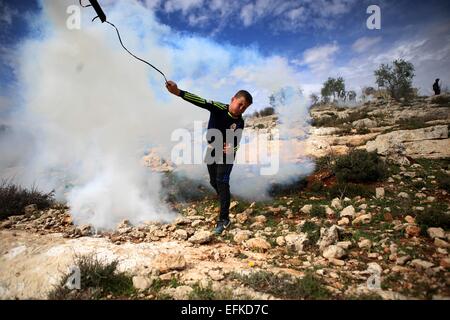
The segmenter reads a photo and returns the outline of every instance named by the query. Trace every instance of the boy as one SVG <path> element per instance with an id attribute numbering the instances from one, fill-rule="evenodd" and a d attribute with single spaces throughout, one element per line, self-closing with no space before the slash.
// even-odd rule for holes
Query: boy
<path id="1" fill-rule="evenodd" d="M 215 101 L 208 101 L 200 97 L 185 91 L 179 89 L 174 81 L 168 81 L 166 87 L 169 92 L 197 106 L 210 111 L 210 115 L 207 134 L 208 146 L 212 160 L 206 160 L 211 185 L 218 194 L 220 202 L 220 215 L 214 233 L 219 236 L 230 224 L 229 216 L 230 196 L 230 189 L 229 182 L 235 156 L 237 151 L 244 126 L 244 122 L 242 115 L 253 102 L 253 98 L 247 91 L 241 90 L 232 98 L 230 104 L 226 105 Z M 214 132 L 220 132 L 222 136 L 223 148 L 216 148 L 212 146 L 215 140 L 212 136 Z M 233 141 L 228 141 L 227 136 L 234 134 Z M 217 158 L 215 152 L 219 152 Z"/>

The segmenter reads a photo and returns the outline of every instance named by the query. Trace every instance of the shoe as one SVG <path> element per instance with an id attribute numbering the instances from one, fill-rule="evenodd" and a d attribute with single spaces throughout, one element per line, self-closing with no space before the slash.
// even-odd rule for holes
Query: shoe
<path id="1" fill-rule="evenodd" d="M 216 227 L 213 232 L 216 235 L 221 235 L 225 229 L 226 229 L 230 226 L 231 222 L 230 220 L 219 220 Z"/>

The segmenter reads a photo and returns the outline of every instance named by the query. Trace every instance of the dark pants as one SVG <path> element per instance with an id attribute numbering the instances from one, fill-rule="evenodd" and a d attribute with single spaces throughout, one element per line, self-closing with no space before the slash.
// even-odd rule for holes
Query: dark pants
<path id="1" fill-rule="evenodd" d="M 234 164 L 212 164 L 207 166 L 210 178 L 210 182 L 211 186 L 215 189 L 219 197 L 220 203 L 220 213 L 219 220 L 229 220 L 230 194 L 230 184 L 229 186 L 230 175 Z"/>

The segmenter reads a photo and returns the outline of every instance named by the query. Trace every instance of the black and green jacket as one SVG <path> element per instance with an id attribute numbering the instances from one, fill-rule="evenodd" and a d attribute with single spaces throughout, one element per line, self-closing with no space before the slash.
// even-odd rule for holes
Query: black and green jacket
<path id="1" fill-rule="evenodd" d="M 242 116 L 236 117 L 232 116 L 228 109 L 229 105 L 214 101 L 209 101 L 189 92 L 180 90 L 180 97 L 189 102 L 199 107 L 210 111 L 210 116 L 208 124 L 208 131 L 212 129 L 217 129 L 222 133 L 223 141 L 232 144 L 234 148 L 234 156 L 239 148 L 239 144 L 242 137 L 242 131 L 244 128 L 244 121 Z M 226 130 L 234 130 L 236 134 L 233 142 L 229 141 L 226 141 Z M 209 144 L 213 143 L 214 139 L 207 132 L 207 140 Z"/>

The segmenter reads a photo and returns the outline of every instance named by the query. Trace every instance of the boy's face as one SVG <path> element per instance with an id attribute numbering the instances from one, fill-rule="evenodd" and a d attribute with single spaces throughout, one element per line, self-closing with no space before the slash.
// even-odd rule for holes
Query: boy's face
<path id="1" fill-rule="evenodd" d="M 239 116 L 243 114 L 250 105 L 244 97 L 233 97 L 231 100 L 230 106 L 229 107 L 229 111 L 234 115 Z"/>

